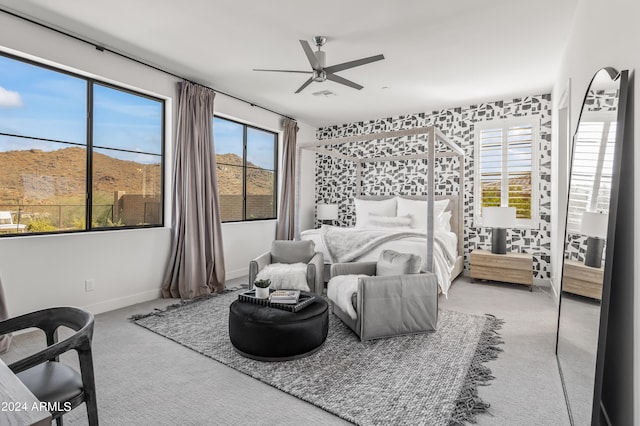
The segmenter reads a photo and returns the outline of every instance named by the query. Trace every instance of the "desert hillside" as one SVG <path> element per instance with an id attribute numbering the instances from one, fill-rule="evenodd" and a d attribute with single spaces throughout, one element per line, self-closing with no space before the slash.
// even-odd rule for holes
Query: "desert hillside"
<path id="1" fill-rule="evenodd" d="M 55 151 L 27 150 L 0 152 L 0 203 L 12 204 L 19 201 L 26 204 L 42 202 L 46 198 L 48 203 L 56 199 L 84 197 L 86 161 L 86 150 L 80 147 L 71 147 Z M 93 184 L 97 191 L 109 194 L 116 190 L 131 193 L 141 193 L 143 179 L 146 195 L 158 194 L 160 187 L 160 164 L 146 164 L 118 159 L 96 152 L 93 156 L 93 165 L 95 176 Z M 234 154 L 217 155 L 218 169 L 218 186 L 221 194 L 234 194 L 234 188 L 241 188 L 242 180 L 242 168 L 232 167 L 228 165 L 242 165 L 242 160 Z M 273 177 L 271 172 L 258 169 L 250 169 L 247 178 L 247 188 L 253 194 L 268 194 L 272 192 Z"/>

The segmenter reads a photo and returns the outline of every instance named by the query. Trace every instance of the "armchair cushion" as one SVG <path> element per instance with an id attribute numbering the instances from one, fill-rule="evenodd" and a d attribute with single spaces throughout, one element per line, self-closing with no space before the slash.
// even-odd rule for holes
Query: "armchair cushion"
<path id="1" fill-rule="evenodd" d="M 271 263 L 308 263 L 315 253 L 315 246 L 314 242 L 309 240 L 301 241 L 292 241 L 276 240 L 272 242 L 271 254 Z"/>
<path id="2" fill-rule="evenodd" d="M 256 279 L 259 280 L 267 279 L 271 280 L 270 289 L 296 289 L 304 291 L 311 291 L 307 282 L 307 269 L 308 265 L 305 263 L 295 263 L 291 264 L 281 263 L 274 263 L 266 266 L 257 274 Z"/>
<path id="3" fill-rule="evenodd" d="M 407 253 L 401 253 L 390 250 L 383 250 L 381 253 L 376 266 L 376 276 L 393 276 L 419 273 L 421 265 L 421 258 L 420 256 Z"/>

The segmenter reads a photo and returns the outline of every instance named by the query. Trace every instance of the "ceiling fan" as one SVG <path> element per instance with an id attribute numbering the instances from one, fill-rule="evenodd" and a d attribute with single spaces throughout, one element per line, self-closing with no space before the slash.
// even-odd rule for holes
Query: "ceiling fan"
<path id="1" fill-rule="evenodd" d="M 307 80 L 297 89 L 295 93 L 299 93 L 308 86 L 311 82 L 325 82 L 327 79 L 353 88 L 359 90 L 364 87 L 347 79 L 334 74 L 337 72 L 363 65 L 384 59 L 382 54 L 325 67 L 325 52 L 321 51 L 321 47 L 326 43 L 327 38 L 323 36 L 315 36 L 314 41 L 318 50 L 314 53 L 309 43 L 304 40 L 299 40 L 302 47 L 310 63 L 312 71 L 285 70 L 263 69 L 253 69 L 253 71 L 282 72 L 312 74 L 312 76 Z"/>

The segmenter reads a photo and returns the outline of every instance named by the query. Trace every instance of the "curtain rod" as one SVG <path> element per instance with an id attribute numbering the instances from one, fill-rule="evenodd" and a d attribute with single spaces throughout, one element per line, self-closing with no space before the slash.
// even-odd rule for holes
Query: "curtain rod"
<path id="1" fill-rule="evenodd" d="M 249 104 L 250 106 L 259 108 L 283 117 L 296 121 L 294 118 L 238 97 L 213 88 L 208 86 L 191 80 L 167 70 L 150 64 L 143 61 L 114 50 L 78 36 L 27 17 L 0 7 L 1 12 L 55 32 L 92 46 L 99 51 L 103 52 L 105 51 L 137 63 L 144 66 L 174 77 L 212 90 L 215 92 L 236 100 Z"/>

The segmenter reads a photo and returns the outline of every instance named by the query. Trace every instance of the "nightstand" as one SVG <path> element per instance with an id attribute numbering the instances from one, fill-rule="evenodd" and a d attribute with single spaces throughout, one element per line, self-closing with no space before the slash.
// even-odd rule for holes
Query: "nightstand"
<path id="1" fill-rule="evenodd" d="M 475 250 L 470 254 L 471 278 L 521 284 L 526 285 L 532 288 L 533 282 L 533 260 L 531 254 L 510 252 L 503 254 L 494 254 L 489 251 L 483 250 Z"/>
<path id="2" fill-rule="evenodd" d="M 596 268 L 587 266 L 580 262 L 573 260 L 565 260 L 562 281 L 562 290 L 571 293 L 596 299 L 601 300 L 603 281 L 603 277 L 604 267 Z"/>

